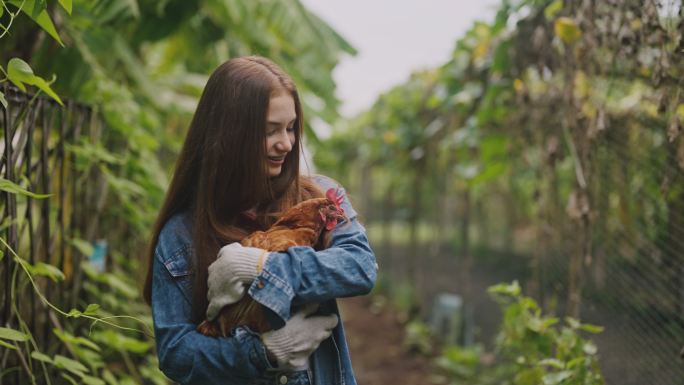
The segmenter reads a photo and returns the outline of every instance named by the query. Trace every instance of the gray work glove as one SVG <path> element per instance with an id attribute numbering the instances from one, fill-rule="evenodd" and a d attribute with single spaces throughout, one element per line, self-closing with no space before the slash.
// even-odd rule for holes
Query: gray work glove
<path id="1" fill-rule="evenodd" d="M 208 320 L 213 320 L 224 306 L 238 302 L 244 295 L 249 286 L 261 270 L 268 256 L 268 251 L 259 248 L 245 247 L 239 243 L 235 242 L 221 248 L 218 253 L 217 258 L 208 268 L 208 278 L 207 283 L 208 287 L 207 298 L 209 302 L 206 315 Z"/>
<path id="2" fill-rule="evenodd" d="M 275 357 L 279 368 L 287 368 L 292 369 L 304 366 L 307 362 L 310 355 L 317 349 L 321 342 L 329 337 L 333 329 L 338 323 L 338 319 L 337 315 L 333 314 L 325 316 L 308 316 L 316 311 L 318 305 L 310 305 L 296 313 L 286 322 L 285 326 L 277 330 L 266 332 L 262 334 L 262 341 L 268 351 Z"/>

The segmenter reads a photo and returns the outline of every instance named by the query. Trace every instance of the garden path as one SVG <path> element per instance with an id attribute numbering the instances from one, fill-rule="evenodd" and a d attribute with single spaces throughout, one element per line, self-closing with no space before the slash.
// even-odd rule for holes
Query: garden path
<path id="1" fill-rule="evenodd" d="M 434 373 L 433 358 L 411 352 L 403 347 L 404 327 L 399 321 L 399 313 L 387 306 L 378 306 L 378 302 L 373 300 L 373 296 L 364 296 L 340 300 L 341 311 L 346 333 L 350 348 L 352 361 L 358 384 L 363 385 L 387 384 L 400 385 L 421 385 L 443 383 Z"/>

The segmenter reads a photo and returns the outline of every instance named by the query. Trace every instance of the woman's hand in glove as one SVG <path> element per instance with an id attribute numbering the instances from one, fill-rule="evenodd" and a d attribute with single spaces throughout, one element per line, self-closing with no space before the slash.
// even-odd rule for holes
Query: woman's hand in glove
<path id="1" fill-rule="evenodd" d="M 268 351 L 276 359 L 279 368 L 288 368 L 290 369 L 300 367 L 306 364 L 309 357 L 318 347 L 320 343 L 330 336 L 332 331 L 338 324 L 338 317 L 334 314 L 323 316 L 309 316 L 316 311 L 318 305 L 310 305 L 294 314 L 285 324 L 285 326 L 277 330 L 263 333 L 262 338 L 263 343 Z"/>
<path id="2" fill-rule="evenodd" d="M 245 247 L 239 243 L 235 242 L 221 248 L 216 259 L 208 268 L 208 291 L 207 296 L 209 303 L 207 310 L 207 319 L 213 320 L 224 306 L 238 302 L 244 295 L 247 288 L 256 277 L 268 256 L 268 251 L 259 248 Z"/>

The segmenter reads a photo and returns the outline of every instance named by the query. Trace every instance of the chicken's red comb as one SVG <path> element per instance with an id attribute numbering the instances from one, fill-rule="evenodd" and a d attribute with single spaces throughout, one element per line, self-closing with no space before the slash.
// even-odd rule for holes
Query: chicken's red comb
<path id="1" fill-rule="evenodd" d="M 331 188 L 326 191 L 326 198 L 335 203 L 336 207 L 340 209 L 342 208 L 340 206 L 344 199 L 344 195 L 341 193 L 338 194 L 338 190 L 335 188 Z"/>

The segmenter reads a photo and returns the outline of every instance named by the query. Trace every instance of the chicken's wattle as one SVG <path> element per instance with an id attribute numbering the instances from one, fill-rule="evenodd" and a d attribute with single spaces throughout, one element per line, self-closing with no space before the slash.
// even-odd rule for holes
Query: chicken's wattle
<path id="1" fill-rule="evenodd" d="M 338 219 L 334 218 L 327 221 L 325 227 L 327 231 L 332 231 L 330 230 L 334 229 L 337 224 L 337 220 Z"/>

